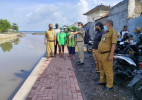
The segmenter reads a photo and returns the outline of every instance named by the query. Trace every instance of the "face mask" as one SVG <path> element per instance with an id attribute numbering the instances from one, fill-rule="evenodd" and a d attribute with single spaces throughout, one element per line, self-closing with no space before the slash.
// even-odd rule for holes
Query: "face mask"
<path id="1" fill-rule="evenodd" d="M 81 26 L 78 26 L 79 29 L 81 29 Z"/>
<path id="2" fill-rule="evenodd" d="M 50 31 L 52 28 L 53 27 L 49 27 Z"/>
<path id="3" fill-rule="evenodd" d="M 108 29 L 108 27 L 106 26 L 104 26 L 104 31 L 107 31 Z"/>
<path id="4" fill-rule="evenodd" d="M 59 31 L 61 32 L 65 31 L 63 30 Z"/>
<path id="5" fill-rule="evenodd" d="M 99 32 L 101 30 L 98 28 L 96 28 L 95 31 Z"/>

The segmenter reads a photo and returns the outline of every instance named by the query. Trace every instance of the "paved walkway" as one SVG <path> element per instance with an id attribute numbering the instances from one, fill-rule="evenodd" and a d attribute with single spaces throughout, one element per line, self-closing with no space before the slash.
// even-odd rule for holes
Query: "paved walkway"
<path id="1" fill-rule="evenodd" d="M 64 59 L 58 57 L 52 58 L 44 64 L 43 68 L 38 77 L 38 78 L 29 94 L 27 100 L 83 100 L 80 90 L 75 74 L 70 60 L 67 56 L 69 56 L 66 54 L 65 55 Z M 65 54 L 66 52 L 67 53 L 67 50 L 65 50 Z"/>

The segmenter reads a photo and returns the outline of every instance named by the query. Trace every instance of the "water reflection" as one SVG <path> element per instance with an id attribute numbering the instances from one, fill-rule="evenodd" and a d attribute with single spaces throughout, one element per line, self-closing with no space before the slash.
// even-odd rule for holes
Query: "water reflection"
<path id="1" fill-rule="evenodd" d="M 10 52 L 13 47 L 11 42 L 8 42 L 0 44 L 1 49 L 2 47 L 3 52 Z"/>
<path id="2" fill-rule="evenodd" d="M 20 40 L 19 37 L 18 39 L 16 39 L 12 42 L 16 45 L 18 45 Z"/>
<path id="3" fill-rule="evenodd" d="M 11 42 L 7 42 L 0 44 L 0 46 L 3 52 L 10 52 L 11 51 L 13 47 L 13 43 L 16 45 L 20 44 L 19 43 L 19 39 L 20 38 L 16 39 Z"/>
<path id="4" fill-rule="evenodd" d="M 15 73 L 14 74 L 15 76 L 20 78 L 25 79 L 28 75 L 29 77 L 29 75 L 31 71 L 21 70 L 19 71 L 21 72 Z"/>
<path id="5" fill-rule="evenodd" d="M 44 35 L 35 35 L 27 34 L 26 37 L 23 37 L 19 39 L 16 39 L 13 41 L 0 44 L 0 81 L 0 100 L 11 100 L 14 95 L 18 90 L 25 80 L 29 75 L 39 60 L 45 53 L 45 48 L 46 50 L 44 43 Z"/>

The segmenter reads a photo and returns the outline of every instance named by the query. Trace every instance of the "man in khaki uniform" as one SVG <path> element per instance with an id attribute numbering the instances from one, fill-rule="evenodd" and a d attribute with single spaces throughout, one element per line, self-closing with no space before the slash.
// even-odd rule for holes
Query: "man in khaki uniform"
<path id="1" fill-rule="evenodd" d="M 45 44 L 47 45 L 46 50 L 47 56 L 49 60 L 50 57 L 50 53 L 52 58 L 54 55 L 54 47 L 56 44 L 56 33 L 53 29 L 53 28 L 52 24 L 49 24 L 49 30 L 46 30 L 45 35 Z"/>
<path id="2" fill-rule="evenodd" d="M 106 88 L 105 86 L 104 91 L 108 91 L 112 89 L 113 87 L 113 57 L 117 41 L 118 36 L 117 32 L 113 29 L 113 21 L 109 20 L 105 23 L 104 30 L 105 31 L 107 32 L 103 35 L 103 36 L 100 43 L 99 44 L 98 50 L 99 54 L 99 63 L 100 77 L 100 81 L 95 84 L 99 85 L 103 85 L 106 84 Z"/>
<path id="3" fill-rule="evenodd" d="M 80 22 L 79 21 L 78 26 L 79 31 L 74 33 L 75 34 L 77 34 L 77 38 L 76 42 L 77 40 L 78 53 L 80 61 L 79 60 L 78 65 L 83 65 L 84 63 L 84 42 L 85 32 L 83 28 L 83 24 L 84 23 Z"/>

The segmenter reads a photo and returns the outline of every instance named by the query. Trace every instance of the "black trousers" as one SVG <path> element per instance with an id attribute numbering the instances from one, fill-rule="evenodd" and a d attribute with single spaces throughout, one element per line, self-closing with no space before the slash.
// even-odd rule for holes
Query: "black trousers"
<path id="1" fill-rule="evenodd" d="M 61 53 L 61 49 L 63 53 L 64 51 L 64 45 L 61 45 L 59 48 L 59 53 Z"/>
<path id="2" fill-rule="evenodd" d="M 54 51 L 54 55 L 58 54 L 57 53 L 57 45 L 59 47 L 58 41 L 56 41 L 56 43 Z"/>

